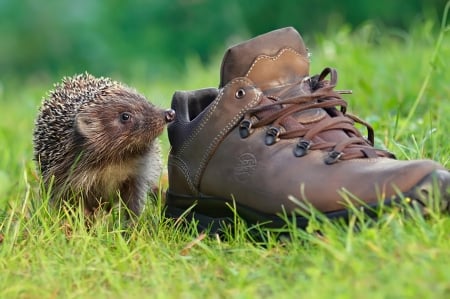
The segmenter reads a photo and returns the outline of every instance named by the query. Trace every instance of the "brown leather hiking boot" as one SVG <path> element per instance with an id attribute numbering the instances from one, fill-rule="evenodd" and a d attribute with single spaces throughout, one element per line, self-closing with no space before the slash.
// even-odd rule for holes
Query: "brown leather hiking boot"
<path id="1" fill-rule="evenodd" d="M 439 164 L 430 160 L 399 161 L 390 152 L 373 148 L 374 133 L 369 125 L 356 117 L 346 113 L 346 103 L 340 95 L 346 92 L 334 90 L 337 79 L 337 72 L 328 67 L 319 75 L 309 77 L 309 64 L 308 53 L 299 34 L 292 28 L 284 28 L 260 36 L 230 48 L 226 53 L 222 64 L 220 89 L 211 88 L 193 91 L 179 91 L 173 95 L 172 108 L 177 112 L 177 119 L 168 126 L 168 135 L 172 146 L 168 162 L 169 180 L 166 202 L 167 214 L 175 217 L 191 208 L 200 222 L 230 216 L 235 202 L 237 214 L 250 223 L 263 223 L 275 227 L 282 226 L 285 222 L 278 216 L 284 213 L 290 214 L 300 208 L 298 202 L 306 202 L 329 217 L 346 216 L 349 201 L 358 206 L 375 206 L 382 201 L 385 206 L 404 197 L 424 208 L 429 204 L 427 196 L 435 191 L 441 194 L 441 210 L 449 209 L 449 195 L 446 188 L 450 185 L 450 173 Z M 368 134 L 367 139 L 354 127 L 355 122 L 367 127 Z M 297 215 L 297 225 L 306 226 L 307 220 Z"/>

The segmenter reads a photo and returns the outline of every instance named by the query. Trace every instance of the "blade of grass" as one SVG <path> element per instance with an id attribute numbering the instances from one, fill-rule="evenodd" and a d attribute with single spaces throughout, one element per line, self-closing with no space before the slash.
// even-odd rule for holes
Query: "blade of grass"
<path id="1" fill-rule="evenodd" d="M 418 94 L 405 120 L 399 128 L 399 129 L 394 136 L 394 139 L 397 140 L 404 134 L 405 130 L 412 119 L 416 111 L 419 104 L 424 96 L 425 92 L 429 85 L 430 80 L 436 68 L 436 64 L 437 58 L 441 48 L 442 42 L 444 39 L 446 33 L 450 30 L 450 26 L 447 26 L 447 20 L 448 14 L 450 7 L 450 0 L 446 4 L 443 15 L 440 29 L 439 33 L 432 56 L 431 56 L 429 68 L 424 79 Z"/>

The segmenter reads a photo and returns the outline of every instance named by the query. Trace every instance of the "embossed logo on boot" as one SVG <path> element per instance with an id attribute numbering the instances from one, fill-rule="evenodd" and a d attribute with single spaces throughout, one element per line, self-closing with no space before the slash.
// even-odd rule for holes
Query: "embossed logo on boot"
<path id="1" fill-rule="evenodd" d="M 255 171 L 257 163 L 256 157 L 253 154 L 249 153 L 242 153 L 238 158 L 238 162 L 236 166 L 234 168 L 234 173 L 235 179 L 239 182 L 243 182 L 247 181 L 254 171 Z"/>

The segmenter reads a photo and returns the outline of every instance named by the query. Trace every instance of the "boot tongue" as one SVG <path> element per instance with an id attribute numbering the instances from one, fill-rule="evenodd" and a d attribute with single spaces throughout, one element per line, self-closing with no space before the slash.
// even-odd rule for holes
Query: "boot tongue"
<path id="1" fill-rule="evenodd" d="M 229 48 L 226 52 L 222 62 L 220 88 L 224 87 L 228 82 L 237 77 L 247 77 L 268 96 L 273 98 L 263 98 L 261 105 L 271 104 L 274 98 L 289 96 L 290 93 L 297 94 L 304 92 L 309 93 L 311 87 L 299 83 L 304 77 L 309 76 L 309 65 L 308 52 L 300 35 L 293 27 L 287 27 L 264 34 Z M 284 120 L 286 126 L 296 127 L 299 123 L 306 126 L 313 126 L 319 122 L 331 117 L 323 108 L 314 108 L 299 112 Z M 347 134 L 342 130 L 330 130 L 322 133 L 320 137 L 328 142 L 336 142 L 348 138 Z M 272 113 L 270 111 L 260 112 L 260 117 Z M 303 87 L 307 89 L 302 91 Z"/>
<path id="2" fill-rule="evenodd" d="M 269 32 L 232 47 L 227 50 L 222 62 L 220 88 L 224 87 L 228 82 L 237 77 L 246 77 L 251 80 L 263 91 L 297 82 L 309 74 L 309 65 L 308 52 L 299 33 L 293 27 L 288 27 Z"/>
<path id="3" fill-rule="evenodd" d="M 277 96 L 289 91 L 292 84 L 298 84 L 305 77 L 309 75 L 309 63 L 308 52 L 300 35 L 293 27 L 287 27 L 264 34 L 229 48 L 226 52 L 221 67 L 221 80 L 219 88 L 223 87 L 231 80 L 238 77 L 246 77 L 253 81 L 257 87 L 263 91 L 266 95 Z M 296 115 L 296 121 L 308 123 L 322 119 L 326 113 L 323 109 L 310 109 Z"/>

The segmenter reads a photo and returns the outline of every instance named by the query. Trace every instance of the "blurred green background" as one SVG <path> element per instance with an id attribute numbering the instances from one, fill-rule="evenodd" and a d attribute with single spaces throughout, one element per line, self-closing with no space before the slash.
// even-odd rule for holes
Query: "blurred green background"
<path id="1" fill-rule="evenodd" d="M 222 56 L 226 47 L 236 42 L 279 27 L 294 26 L 301 32 L 307 42 L 314 43 L 311 37 L 320 34 L 333 35 L 333 31 L 343 26 L 354 29 L 368 21 L 376 23 L 379 28 L 389 28 L 390 33 L 396 31 L 400 34 L 412 26 L 430 19 L 439 23 L 446 0 L 367 0 L 353 1 L 317 0 L 313 1 L 295 0 L 262 0 L 258 1 L 218 0 L 134 0 L 130 1 L 116 0 L 79 0 L 75 1 L 59 0 L 38 1 L 34 0 L 0 0 L 0 82 L 46 76 L 52 78 L 82 72 L 86 70 L 96 75 L 103 75 L 136 78 L 145 81 L 163 77 L 174 78 L 182 75 L 190 58 L 205 64 Z"/>

